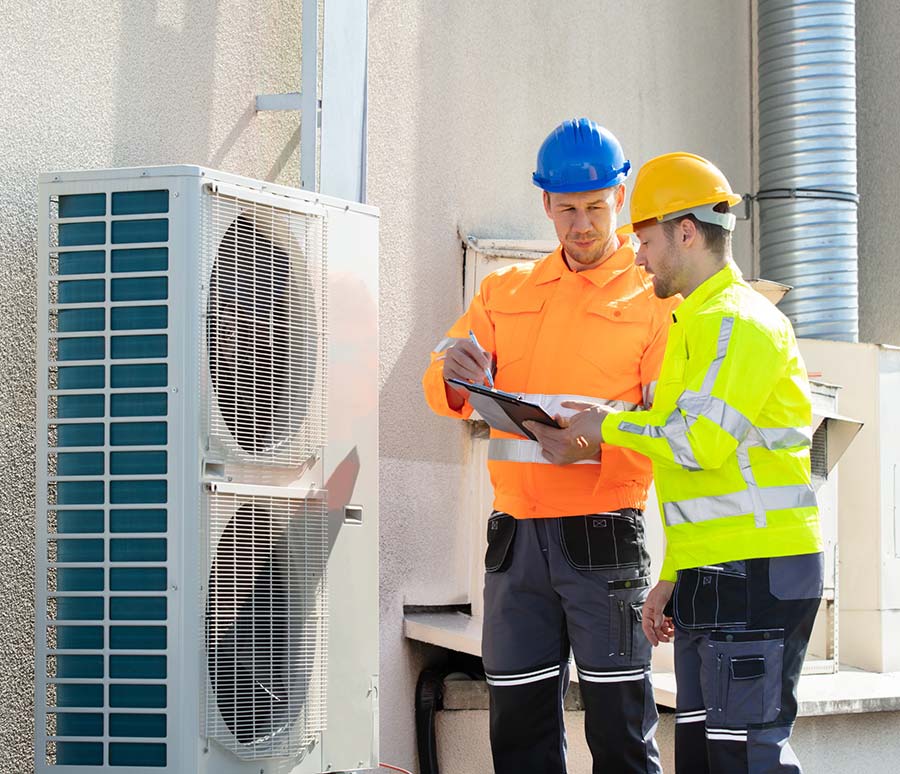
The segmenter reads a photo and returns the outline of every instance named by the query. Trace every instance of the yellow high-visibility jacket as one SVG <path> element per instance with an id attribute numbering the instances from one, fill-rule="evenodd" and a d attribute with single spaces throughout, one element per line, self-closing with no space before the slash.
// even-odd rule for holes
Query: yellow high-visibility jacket
<path id="1" fill-rule="evenodd" d="M 673 316 L 652 410 L 614 413 L 603 422 L 603 442 L 637 451 L 651 458 L 667 544 L 660 579 L 674 581 L 677 570 L 736 560 L 810 553 L 822 550 L 816 499 L 810 481 L 811 407 L 807 375 L 790 322 L 771 303 L 746 284 L 731 262 L 688 296 Z"/>

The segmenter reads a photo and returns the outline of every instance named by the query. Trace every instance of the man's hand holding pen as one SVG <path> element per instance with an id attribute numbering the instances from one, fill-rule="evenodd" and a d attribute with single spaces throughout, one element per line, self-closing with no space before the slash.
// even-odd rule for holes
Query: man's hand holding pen
<path id="1" fill-rule="evenodd" d="M 443 361 L 443 380 L 454 378 L 478 384 L 486 384 L 493 388 L 493 377 L 492 373 L 493 363 L 491 355 L 481 348 L 471 331 L 470 337 L 466 339 L 461 339 L 445 351 Z M 451 408 L 459 408 L 467 397 L 467 391 L 455 385 L 446 384 L 448 398 L 451 402 Z"/>

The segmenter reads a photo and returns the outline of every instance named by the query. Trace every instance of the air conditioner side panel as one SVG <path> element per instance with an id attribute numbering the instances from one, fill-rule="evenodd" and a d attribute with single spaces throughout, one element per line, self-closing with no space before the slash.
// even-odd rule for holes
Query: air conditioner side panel
<path id="1" fill-rule="evenodd" d="M 329 372 L 328 376 L 329 438 L 324 457 L 326 486 L 329 494 L 329 637 L 328 690 L 329 722 L 323 738 L 322 767 L 337 771 L 371 768 L 378 766 L 377 677 L 379 668 L 378 593 L 378 218 L 370 214 L 328 207 Z M 314 771 L 301 765 L 295 774 Z"/>

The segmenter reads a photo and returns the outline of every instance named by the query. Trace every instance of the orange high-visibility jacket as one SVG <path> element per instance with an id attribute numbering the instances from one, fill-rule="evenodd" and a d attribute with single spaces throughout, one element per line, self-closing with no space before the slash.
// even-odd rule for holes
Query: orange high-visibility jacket
<path id="1" fill-rule="evenodd" d="M 457 412 L 450 408 L 442 372 L 444 351 L 473 331 L 480 345 L 496 359 L 495 388 L 522 395 L 527 399 L 541 404 L 550 415 L 575 413 L 559 406 L 566 399 L 610 404 L 623 411 L 649 407 L 663 356 L 671 314 L 681 299 L 657 300 L 649 276 L 635 264 L 632 243 L 623 239 L 618 250 L 598 267 L 576 273 L 567 267 L 561 248 L 535 263 L 513 265 L 487 276 L 465 314 L 457 320 L 434 350 L 423 380 L 426 401 L 437 414 L 465 419 L 473 412 L 467 401 Z M 546 461 L 537 442 L 491 428 L 488 465 L 495 494 L 494 508 L 519 518 L 554 517 L 602 512 L 626 507 L 644 508 L 651 477 L 650 461 L 638 453 L 612 446 L 601 448 L 601 458 L 558 467 Z"/>

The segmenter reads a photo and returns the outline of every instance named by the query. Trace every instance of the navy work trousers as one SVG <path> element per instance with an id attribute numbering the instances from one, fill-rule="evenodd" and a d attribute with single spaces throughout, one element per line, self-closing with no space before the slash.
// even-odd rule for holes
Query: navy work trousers
<path id="1" fill-rule="evenodd" d="M 568 685 L 570 650 L 574 655 L 585 712 L 585 733 L 593 758 L 593 774 L 656 774 L 661 771 L 654 735 L 658 719 L 650 677 L 650 646 L 641 630 L 641 609 L 649 588 L 649 559 L 644 544 L 642 512 L 627 508 L 614 512 L 557 518 L 519 520 L 495 511 L 488 521 L 482 652 L 490 695 L 490 735 L 495 774 L 566 774 L 566 742 L 563 721 L 563 699 Z"/>
<path id="2" fill-rule="evenodd" d="M 823 554 L 814 554 L 746 560 L 679 571 L 671 606 L 675 621 L 675 662 L 677 689 L 675 746 L 676 774 L 800 774 L 801 767 L 788 742 L 797 712 L 796 687 L 822 593 L 823 581 Z"/>

